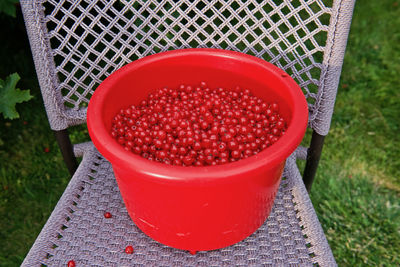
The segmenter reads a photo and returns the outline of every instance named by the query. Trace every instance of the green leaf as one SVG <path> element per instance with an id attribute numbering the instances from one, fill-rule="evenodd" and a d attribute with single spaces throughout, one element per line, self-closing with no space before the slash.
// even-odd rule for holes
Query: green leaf
<path id="1" fill-rule="evenodd" d="M 30 100 L 32 97 L 29 90 L 22 90 L 15 88 L 17 83 L 20 79 L 19 74 L 15 73 L 8 76 L 5 81 L 0 78 L 0 111 L 6 119 L 12 119 L 19 118 L 19 114 L 16 110 L 15 106 L 17 103 L 21 103 Z"/>
<path id="2" fill-rule="evenodd" d="M 19 0 L 0 0 L 0 13 L 4 13 L 15 18 L 16 16 L 16 11 L 15 4 L 19 2 Z"/>

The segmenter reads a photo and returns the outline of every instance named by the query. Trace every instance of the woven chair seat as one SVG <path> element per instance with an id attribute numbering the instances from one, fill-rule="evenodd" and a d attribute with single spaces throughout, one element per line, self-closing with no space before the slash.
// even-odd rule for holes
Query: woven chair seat
<path id="1" fill-rule="evenodd" d="M 93 146 L 89 146 L 78 169 L 36 241 L 21 266 L 66 266 L 69 260 L 74 260 L 77 266 L 283 266 L 312 266 L 316 264 L 323 266 L 335 266 L 336 264 L 303 183 L 295 163 L 295 152 L 287 161 L 283 178 L 270 215 L 264 224 L 248 238 L 232 246 L 212 251 L 201 251 L 192 256 L 189 252 L 168 247 L 154 241 L 137 228 L 129 216 L 122 200 L 110 163 L 101 156 Z M 123 249 L 130 244 L 134 247 L 134 254 L 126 254 Z M 112 218 L 104 218 L 105 211 L 112 213 Z"/>

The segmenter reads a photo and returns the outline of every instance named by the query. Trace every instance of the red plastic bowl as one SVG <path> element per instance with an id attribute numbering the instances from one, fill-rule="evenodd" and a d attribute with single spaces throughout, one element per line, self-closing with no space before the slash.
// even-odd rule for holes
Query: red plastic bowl
<path id="1" fill-rule="evenodd" d="M 215 49 L 201 49 L 178 50 L 160 53 L 137 60 L 116 71 L 103 81 L 92 96 L 87 113 L 88 130 L 94 144 L 101 154 L 111 162 L 119 188 L 127 209 L 134 222 L 144 233 L 163 244 L 180 249 L 195 251 L 212 250 L 228 246 L 243 240 L 260 227 L 269 215 L 279 184 L 285 161 L 300 143 L 305 133 L 308 115 L 307 104 L 302 91 L 292 78 L 279 68 L 261 59 L 237 52 Z M 275 144 L 260 153 L 249 158 L 219 166 L 191 167 L 173 166 L 151 161 L 126 151 L 110 136 L 111 120 L 121 108 L 140 103 L 151 91 L 164 87 L 177 88 L 180 84 L 195 85 L 204 80 L 212 88 L 220 87 L 231 88 L 238 86 L 249 89 L 257 96 L 269 102 L 277 102 L 280 107 L 280 113 L 288 123 L 288 130 Z"/>

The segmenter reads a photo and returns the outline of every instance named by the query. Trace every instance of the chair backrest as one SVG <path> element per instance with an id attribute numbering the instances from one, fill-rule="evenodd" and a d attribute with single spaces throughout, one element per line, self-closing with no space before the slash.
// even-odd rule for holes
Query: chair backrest
<path id="1" fill-rule="evenodd" d="M 23 10 L 38 76 L 50 124 L 53 130 L 62 130 L 72 125 L 84 123 L 86 118 L 86 107 L 96 87 L 113 71 L 136 59 L 159 52 L 174 49 L 194 47 L 213 47 L 241 51 L 267 60 L 288 72 L 301 86 L 309 104 L 310 111 L 309 126 L 322 136 L 328 132 L 355 0 L 337 0 L 333 1 L 311 0 L 276 0 L 270 1 L 248 0 L 201 0 L 197 1 L 157 0 L 144 1 L 72 0 L 21 0 L 21 5 Z"/>

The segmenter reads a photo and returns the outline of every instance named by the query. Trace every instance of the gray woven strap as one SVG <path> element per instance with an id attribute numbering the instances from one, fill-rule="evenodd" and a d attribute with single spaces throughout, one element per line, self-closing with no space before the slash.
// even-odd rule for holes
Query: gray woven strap
<path id="1" fill-rule="evenodd" d="M 315 262 L 322 266 L 334 266 L 335 262 L 304 187 L 295 165 L 293 155 L 288 161 L 285 171 L 286 178 L 283 179 L 271 213 L 264 225 L 248 238 L 232 246 L 214 251 L 202 252 L 192 255 L 187 252 L 167 247 L 154 241 L 141 232 L 132 222 L 123 204 L 110 164 L 93 149 L 84 154 L 83 160 L 78 169 L 22 265 L 27 266 L 64 266 L 70 260 L 74 260 L 78 266 L 288 266 L 312 266 Z M 124 254 L 124 248 L 131 244 L 136 251 L 132 254 Z M 110 219 L 105 219 L 103 215 L 106 210 L 114 216 Z"/>
<path id="2" fill-rule="evenodd" d="M 336 262 L 333 256 L 332 251 L 327 241 L 321 225 L 316 214 L 313 206 L 303 182 L 302 178 L 296 163 L 296 159 L 305 159 L 306 155 L 306 149 L 303 147 L 299 147 L 291 156 L 286 163 L 284 176 L 290 177 L 289 181 L 294 203 L 296 203 L 295 208 L 297 213 L 297 217 L 302 228 L 302 231 L 309 247 L 310 254 L 314 256 L 313 261 L 321 266 L 336 266 Z"/>
<path id="3" fill-rule="evenodd" d="M 61 130 L 67 128 L 69 124 L 69 121 L 62 114 L 65 110 L 60 93 L 55 90 L 59 82 L 56 75 L 54 62 L 51 54 L 49 43 L 47 36 L 47 29 L 40 19 L 44 17 L 44 13 L 43 10 L 37 8 L 37 1 L 21 1 L 21 6 L 30 43 L 36 71 L 38 78 L 49 122 L 53 130 Z"/>
<path id="4" fill-rule="evenodd" d="M 91 150 L 93 146 L 93 143 L 90 141 L 86 142 L 73 145 L 73 151 L 75 156 L 78 157 L 82 157 L 86 152 Z"/>
<path id="5" fill-rule="evenodd" d="M 340 77 L 342 68 L 343 60 L 347 42 L 355 1 L 351 0 L 340 0 L 334 2 L 333 11 L 334 12 L 331 17 L 330 28 L 326 45 L 326 52 L 324 55 L 320 84 L 315 104 L 312 108 L 316 111 L 311 114 L 310 126 L 321 135 L 327 135 L 329 131 Z"/>
<path id="6" fill-rule="evenodd" d="M 21 4 L 44 100 L 52 130 L 60 130 L 69 126 L 85 122 L 86 106 L 97 85 L 118 68 L 136 59 L 159 52 L 173 49 L 193 47 L 214 47 L 244 52 L 267 60 L 287 71 L 301 86 L 308 101 L 310 109 L 309 125 L 325 136 L 328 130 L 349 27 L 354 0 L 334 0 L 333 5 L 321 0 L 293 1 L 264 1 L 250 0 L 246 1 L 232 0 L 223 1 L 207 0 L 152 0 L 146 1 L 70 0 L 21 0 Z"/>

